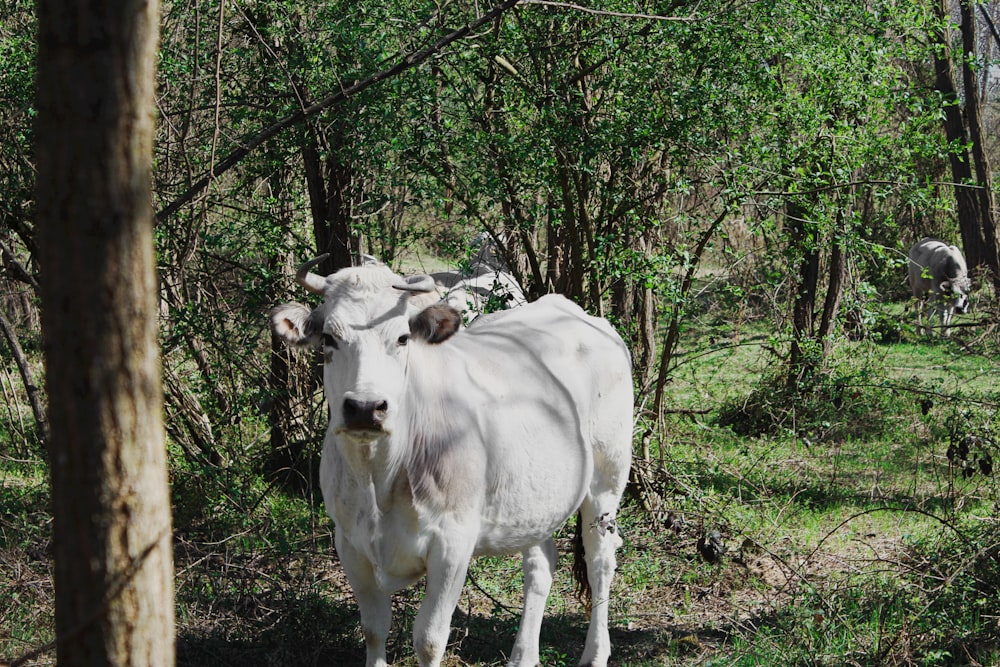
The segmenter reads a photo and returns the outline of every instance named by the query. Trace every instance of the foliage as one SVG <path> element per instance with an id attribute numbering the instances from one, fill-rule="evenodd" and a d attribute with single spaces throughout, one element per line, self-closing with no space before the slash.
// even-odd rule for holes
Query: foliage
<path id="1" fill-rule="evenodd" d="M 819 373 L 800 380 L 797 386 L 789 388 L 784 374 L 773 376 L 762 382 L 749 396 L 721 408 L 718 419 L 720 425 L 729 427 L 741 436 L 760 436 L 786 430 L 801 433 L 809 438 L 877 437 L 886 426 L 885 419 L 891 415 L 897 401 L 886 390 L 885 376 L 876 368 L 845 368 Z"/>
<path id="2" fill-rule="evenodd" d="M 34 187 L 32 130 L 34 114 L 34 56 L 37 48 L 34 41 L 35 27 L 33 3 L 22 0 L 14 0 L 0 6 L 3 20 L 0 26 L 0 239 L 10 243 L 12 234 L 29 248 L 33 247 L 31 234 L 33 211 L 33 191 Z"/>
<path id="3" fill-rule="evenodd" d="M 276 447 L 297 448 L 307 469 L 317 454 L 325 413 L 309 356 L 273 354 L 266 333 L 267 309 L 298 294 L 289 277 L 296 263 L 318 252 L 316 204 L 340 197 L 354 248 L 407 270 L 423 261 L 461 265 L 477 232 L 493 233 L 528 294 L 562 291 L 613 320 L 634 347 L 641 406 L 649 408 L 647 370 L 661 359 L 667 419 L 638 414 L 650 457 L 638 455 L 628 542 L 621 560 L 620 616 L 629 618 L 614 638 L 629 664 L 692 664 L 729 650 L 735 664 L 834 661 L 838 651 L 860 663 L 957 660 L 961 653 L 939 630 L 946 614 L 984 646 L 965 644 L 985 664 L 997 641 L 975 601 L 991 592 L 995 535 L 959 520 L 994 493 L 993 340 L 918 341 L 898 301 L 906 298 L 904 251 L 914 237 L 955 235 L 940 100 L 932 93 L 928 6 L 914 1 L 633 3 L 599 0 L 582 9 L 556 3 L 526 4 L 411 70 L 275 136 L 156 228 L 163 306 L 161 324 L 178 545 L 181 657 L 194 665 L 210 653 L 277 663 L 357 660 L 353 607 L 329 557 L 331 537 L 308 468 L 296 494 L 267 474 Z M 478 5 L 428 2 L 231 3 L 163 3 L 154 204 L 160 210 L 251 136 L 470 21 Z M 14 0 L 0 4 L 0 236 L 33 276 L 33 6 Z M 960 530 L 915 525 L 902 572 L 913 579 L 869 574 L 833 583 L 789 566 L 849 513 L 908 498 Z M 462 659 L 479 664 L 498 659 L 516 625 L 518 565 L 501 559 L 473 572 L 486 592 L 470 598 Z M 698 535 L 664 531 L 664 513 L 673 510 L 732 535 L 737 558 L 744 538 L 765 546 L 775 568 L 811 585 L 774 591 L 762 573 L 699 564 L 690 549 Z M 847 255 L 844 299 L 833 335 L 795 338 L 790 312 L 800 291 L 800 261 L 817 255 L 816 305 L 829 291 L 828 261 L 837 243 Z M 0 590 L 0 609 L 46 577 L 43 497 L 5 498 L 3 507 L 30 507 L 27 521 L 5 521 L 4 560 L 31 563 Z M 39 365 L 33 289 L 5 255 L 0 273 L 4 312 L 17 312 L 19 332 Z M 0 416 L 0 455 L 35 458 L 41 453 L 18 446 L 24 392 L 10 372 L 2 377 L 10 405 Z M 51 635 L 44 605 L 8 611 L 11 655 Z M 578 612 L 566 597 L 552 623 L 560 642 L 545 649 L 547 662 L 570 663 Z M 808 370 L 790 383 L 783 369 L 796 340 Z M 328 191 L 318 198 L 309 188 L 313 157 Z M 725 605 L 753 591 L 769 591 L 746 609 Z M 788 224 L 789 204 L 803 216 L 797 237 Z M 416 596 L 396 600 L 411 623 Z M 408 641 L 401 633 L 394 644 L 405 657 Z"/>

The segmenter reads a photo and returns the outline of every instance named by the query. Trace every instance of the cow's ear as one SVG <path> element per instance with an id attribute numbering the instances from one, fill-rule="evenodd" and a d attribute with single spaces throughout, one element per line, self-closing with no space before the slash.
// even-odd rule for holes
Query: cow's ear
<path id="1" fill-rule="evenodd" d="M 945 292 L 952 290 L 952 284 L 950 280 L 945 280 L 940 283 L 940 291 Z"/>
<path id="2" fill-rule="evenodd" d="M 409 323 L 411 336 L 425 341 L 432 344 L 438 344 L 448 339 L 459 330 L 462 322 L 461 315 L 456 309 L 446 304 L 435 304 L 424 309 L 410 319 Z"/>
<path id="3" fill-rule="evenodd" d="M 288 303 L 273 308 L 270 313 L 271 327 L 273 332 L 289 346 L 302 346 L 310 344 L 315 340 L 306 327 L 311 312 L 309 308 L 299 303 Z"/>

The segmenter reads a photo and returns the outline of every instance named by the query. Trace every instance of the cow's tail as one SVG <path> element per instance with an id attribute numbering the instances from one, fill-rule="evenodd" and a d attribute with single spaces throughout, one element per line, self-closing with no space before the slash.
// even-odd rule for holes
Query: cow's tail
<path id="1" fill-rule="evenodd" d="M 583 520 L 582 515 L 578 512 L 577 516 L 575 536 L 573 546 L 573 552 L 574 558 L 572 571 L 574 579 L 576 583 L 575 589 L 575 593 L 577 597 L 589 611 L 591 604 L 591 589 L 588 576 L 588 570 L 585 558 L 585 553 L 583 541 Z"/>

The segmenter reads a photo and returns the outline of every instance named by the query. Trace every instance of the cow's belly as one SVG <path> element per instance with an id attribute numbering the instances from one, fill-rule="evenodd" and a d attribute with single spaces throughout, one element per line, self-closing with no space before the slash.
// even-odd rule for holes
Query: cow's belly
<path id="1" fill-rule="evenodd" d="M 529 547 L 535 545 L 552 536 L 555 531 L 573 513 L 572 511 L 545 517 L 549 520 L 528 523 L 522 522 L 516 525 L 483 521 L 474 554 L 475 556 L 492 555 L 502 555 L 520 552 Z"/>
<path id="2" fill-rule="evenodd" d="M 505 465 L 494 465 L 488 474 L 487 493 L 482 511 L 476 550 L 478 554 L 494 554 L 518 552 L 547 538 L 580 507 L 591 480 L 593 464 L 591 455 L 571 440 L 564 440 L 558 445 L 548 441 L 530 438 L 509 445 L 504 453 Z"/>

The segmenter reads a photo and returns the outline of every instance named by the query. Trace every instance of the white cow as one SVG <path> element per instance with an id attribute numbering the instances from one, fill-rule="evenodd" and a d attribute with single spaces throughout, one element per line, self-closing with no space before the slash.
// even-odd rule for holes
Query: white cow
<path id="1" fill-rule="evenodd" d="M 533 667 L 539 663 L 539 631 L 557 557 L 552 533 L 576 511 L 580 517 L 592 615 L 581 664 L 604 667 L 611 651 L 608 627 L 609 595 L 620 539 L 615 518 L 630 468 L 633 398 L 628 349 L 607 321 L 589 316 L 562 296 L 548 296 L 517 309 L 500 312 L 461 330 L 458 312 L 438 300 L 429 276 L 402 279 L 385 266 L 350 267 L 325 278 L 310 272 L 315 260 L 299 267 L 298 282 L 325 300 L 315 311 L 295 303 L 276 307 L 271 314 L 273 330 L 291 345 L 322 344 L 325 356 L 324 386 L 331 413 L 319 470 L 323 497 L 336 526 L 335 544 L 359 606 L 369 667 L 384 667 L 391 616 L 391 593 L 426 577 L 426 592 L 414 625 L 413 645 L 420 666 L 440 665 L 449 636 L 451 622 L 472 556 L 522 552 L 525 606 L 509 665 Z"/>
<path id="2" fill-rule="evenodd" d="M 522 289 L 510 271 L 509 267 L 498 251 L 497 245 L 492 237 L 484 233 L 476 239 L 473 253 L 467 269 L 438 272 L 431 275 L 443 296 L 443 300 L 461 313 L 465 322 L 470 323 L 481 314 L 516 307 L 527 303 Z"/>
<path id="3" fill-rule="evenodd" d="M 950 332 L 949 326 L 955 313 L 965 313 L 969 305 L 968 293 L 970 285 L 966 263 L 963 255 L 957 247 L 932 238 L 923 238 L 914 245 L 909 252 L 909 282 L 913 294 L 917 299 L 918 333 L 928 332 L 930 328 L 923 325 L 924 310 L 928 311 L 928 321 L 932 320 L 934 311 L 939 315 L 943 334 L 947 336 Z"/>

